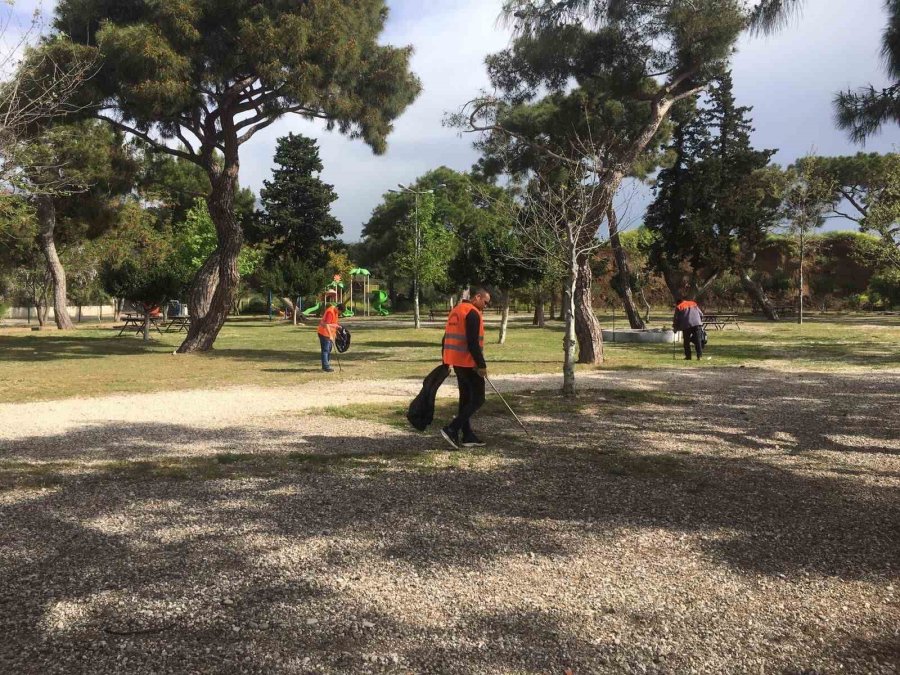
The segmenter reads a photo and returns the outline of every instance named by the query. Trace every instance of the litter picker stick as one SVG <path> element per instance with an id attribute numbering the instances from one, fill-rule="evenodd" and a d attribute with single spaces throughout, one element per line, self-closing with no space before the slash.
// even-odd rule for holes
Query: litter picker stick
<path id="1" fill-rule="evenodd" d="M 530 432 L 518 416 L 509 405 L 505 399 L 490 379 L 485 374 L 485 378 L 493 390 L 501 400 L 520 426 L 526 433 L 529 437 L 531 436 Z"/>
<path id="2" fill-rule="evenodd" d="M 341 354 L 337 348 L 336 343 L 333 339 L 332 341 L 332 351 L 334 354 L 338 363 L 339 369 L 339 373 L 343 374 L 342 373 L 342 367 L 339 354 Z"/>

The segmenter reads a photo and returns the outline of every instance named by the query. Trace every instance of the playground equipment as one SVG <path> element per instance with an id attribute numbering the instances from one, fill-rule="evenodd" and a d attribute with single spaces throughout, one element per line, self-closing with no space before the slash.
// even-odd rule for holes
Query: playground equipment
<path id="1" fill-rule="evenodd" d="M 301 314 L 306 317 L 310 317 L 316 315 L 321 309 L 321 303 L 317 303 L 306 309 L 302 311 Z"/>
<path id="2" fill-rule="evenodd" d="M 341 280 L 340 275 L 335 275 L 334 280 L 325 288 L 330 290 L 334 295 L 338 303 L 343 303 L 343 300 L 345 284 Z M 326 294 L 329 294 L 329 290 L 326 289 Z"/>
<path id="3" fill-rule="evenodd" d="M 388 295 L 383 291 L 377 290 L 371 293 L 371 305 L 374 312 L 381 316 L 388 316 L 391 312 L 384 306 L 388 301 Z"/>
<path id="4" fill-rule="evenodd" d="M 348 306 L 353 304 L 353 285 L 357 277 L 362 277 L 362 285 L 364 308 L 365 316 L 369 316 L 370 312 L 369 293 L 369 286 L 371 274 L 367 269 L 361 268 L 354 268 L 349 271 L 350 277 L 349 301 Z"/>

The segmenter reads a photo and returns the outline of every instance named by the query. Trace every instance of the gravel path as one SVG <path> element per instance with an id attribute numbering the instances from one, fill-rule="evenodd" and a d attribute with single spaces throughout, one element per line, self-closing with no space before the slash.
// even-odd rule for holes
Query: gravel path
<path id="1" fill-rule="evenodd" d="M 551 377 L 498 378 L 536 433 L 528 440 L 504 417 L 486 410 L 478 425 L 492 444 L 476 453 L 446 453 L 437 438 L 366 420 L 327 417 L 312 410 L 325 404 L 407 400 L 418 386 L 409 382 L 342 382 L 281 389 L 233 389 L 0 406 L 0 672 L 7 673 L 631 673 L 897 673 L 900 661 L 900 373 L 796 373 L 738 368 L 601 373 L 579 379 L 585 390 L 574 409 L 541 389 L 559 386 Z"/>
<path id="2" fill-rule="evenodd" d="M 78 398 L 20 404 L 0 404 L 0 441 L 60 434 L 87 427 L 117 422 L 122 431 L 127 433 L 129 425 L 144 425 L 162 422 L 168 424 L 196 426 L 202 428 L 219 428 L 236 420 L 258 417 L 276 418 L 327 406 L 339 406 L 351 403 L 372 403 L 390 401 L 410 401 L 418 392 L 422 383 L 414 380 L 345 380 L 336 375 L 317 383 L 308 383 L 294 387 L 240 387 L 211 390 L 191 390 L 143 394 L 131 394 L 82 399 Z M 492 381 L 503 391 L 517 391 L 527 389 L 560 389 L 562 381 L 560 375 L 492 376 Z M 578 382 L 579 387 L 594 388 L 626 380 L 628 376 L 617 373 L 580 375 Z M 456 396 L 455 387 L 446 385 L 439 390 L 442 397 Z"/>

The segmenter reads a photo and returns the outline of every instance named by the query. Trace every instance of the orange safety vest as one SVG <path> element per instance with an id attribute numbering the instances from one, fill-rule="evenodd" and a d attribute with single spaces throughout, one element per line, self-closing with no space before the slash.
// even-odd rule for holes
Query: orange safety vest
<path id="1" fill-rule="evenodd" d="M 337 308 L 333 306 L 328 306 L 321 317 L 317 331 L 319 335 L 334 340 L 335 338 L 337 326 L 339 322 Z"/>
<path id="2" fill-rule="evenodd" d="M 696 302 L 691 300 L 684 300 L 676 306 L 676 310 L 681 311 L 691 307 L 696 307 L 698 306 Z"/>
<path id="3" fill-rule="evenodd" d="M 477 308 L 469 302 L 462 302 L 451 310 L 446 324 L 443 345 L 443 363 L 448 365 L 472 368 L 476 368 L 477 364 L 469 351 L 466 333 L 466 317 L 472 310 L 479 314 L 479 329 L 480 343 L 483 349 L 484 343 L 484 324 L 483 317 Z"/>

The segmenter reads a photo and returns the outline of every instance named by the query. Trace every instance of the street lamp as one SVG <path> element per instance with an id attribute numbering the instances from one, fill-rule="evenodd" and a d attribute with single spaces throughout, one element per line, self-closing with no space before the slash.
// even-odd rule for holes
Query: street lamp
<path id="1" fill-rule="evenodd" d="M 415 220 L 414 241 L 414 268 L 413 272 L 414 298 L 414 326 L 416 329 L 420 328 L 419 291 L 419 268 L 420 242 L 420 230 L 418 214 L 419 195 L 434 194 L 436 189 L 440 189 L 447 186 L 442 183 L 432 189 L 422 190 L 417 190 L 410 187 L 398 184 L 399 190 L 390 189 L 389 192 L 396 194 L 400 194 L 405 193 L 414 195 L 414 216 Z"/>

